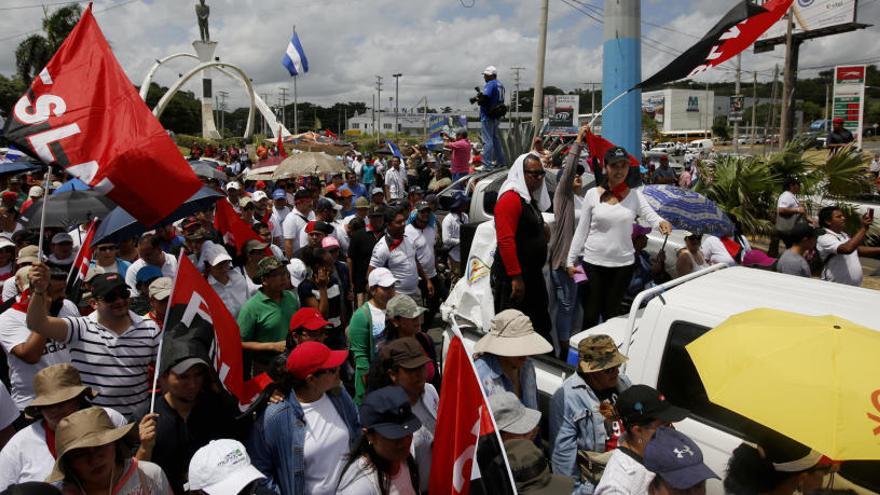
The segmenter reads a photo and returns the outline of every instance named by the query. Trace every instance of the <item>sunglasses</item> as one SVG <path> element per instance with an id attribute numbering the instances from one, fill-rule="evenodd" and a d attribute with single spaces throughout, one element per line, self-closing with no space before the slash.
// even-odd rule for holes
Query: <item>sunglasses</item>
<path id="1" fill-rule="evenodd" d="M 104 252 L 108 251 L 112 251 L 118 249 L 117 246 L 113 245 L 102 245 L 104 246 L 99 246 L 97 247 L 97 251 Z"/>
<path id="2" fill-rule="evenodd" d="M 130 298 L 130 293 L 128 289 L 123 289 L 123 290 L 112 292 L 103 296 L 104 297 L 98 298 L 103 302 L 111 304 L 115 302 L 120 299 L 126 300 Z"/>
<path id="3" fill-rule="evenodd" d="M 545 176 L 546 172 L 543 170 L 527 170 L 526 169 L 525 174 L 530 175 L 533 177 L 541 178 Z"/>

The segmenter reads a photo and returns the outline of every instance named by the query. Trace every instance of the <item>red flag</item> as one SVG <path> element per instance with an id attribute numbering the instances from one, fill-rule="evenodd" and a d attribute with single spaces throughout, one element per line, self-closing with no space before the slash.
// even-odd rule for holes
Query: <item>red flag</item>
<path id="1" fill-rule="evenodd" d="M 277 142 L 277 146 L 279 150 L 279 156 L 282 158 L 286 158 L 288 155 L 284 147 L 284 143 L 283 139 L 282 128 L 283 127 L 279 126 L 279 130 Z"/>
<path id="2" fill-rule="evenodd" d="M 176 362 L 188 357 L 199 357 L 199 342 L 206 352 L 213 347 L 212 363 L 225 389 L 239 400 L 240 408 L 244 409 L 254 400 L 271 380 L 264 374 L 245 382 L 243 378 L 243 363 L 241 339 L 237 323 L 221 299 L 187 257 L 182 255 L 179 261 L 178 269 L 168 308 L 160 357 L 161 363 L 156 363 L 160 374 Z"/>
<path id="3" fill-rule="evenodd" d="M 98 220 L 94 219 L 89 225 L 85 237 L 81 240 L 81 244 L 79 250 L 71 267 L 71 270 L 68 276 L 68 288 L 74 287 L 79 281 L 84 280 L 87 274 L 93 254 L 93 249 L 91 244 L 97 229 Z"/>
<path id="4" fill-rule="evenodd" d="M 325 129 L 324 134 L 325 132 L 325 136 L 330 138 L 337 139 L 338 139 L 338 135 L 334 133 L 328 129 Z"/>
<path id="5" fill-rule="evenodd" d="M 453 495 L 470 493 L 472 480 L 483 477 L 494 494 L 516 493 L 505 454 L 502 468 L 497 463 L 493 467 L 477 462 L 478 442 L 480 452 L 501 452 L 501 442 L 495 428 L 493 419 L 470 357 L 465 348 L 460 335 L 455 333 L 448 348 L 443 377 L 444 381 L 439 404 L 433 448 L 429 492 L 433 495 Z M 506 473 L 496 472 L 506 469 Z"/>
<path id="6" fill-rule="evenodd" d="M 234 210 L 229 201 L 222 199 L 216 202 L 214 221 L 214 228 L 224 236 L 229 235 L 236 248 L 236 252 L 241 254 L 244 244 L 249 240 L 254 239 L 262 242 L 262 240 L 254 231 Z"/>
<path id="7" fill-rule="evenodd" d="M 165 130 L 143 101 L 115 58 L 95 19 L 89 5 L 78 23 L 46 66 L 15 105 L 6 125 L 5 136 L 26 152 L 48 164 L 59 166 L 109 197 L 145 225 L 154 225 L 176 209 L 200 188 L 201 184 Z"/>
<path id="8" fill-rule="evenodd" d="M 597 158 L 600 167 L 604 167 L 604 157 L 607 151 L 616 145 L 608 140 L 589 131 L 587 131 L 587 145 L 590 155 Z M 638 160 L 629 153 L 627 153 L 631 166 L 636 167 L 640 165 Z"/>

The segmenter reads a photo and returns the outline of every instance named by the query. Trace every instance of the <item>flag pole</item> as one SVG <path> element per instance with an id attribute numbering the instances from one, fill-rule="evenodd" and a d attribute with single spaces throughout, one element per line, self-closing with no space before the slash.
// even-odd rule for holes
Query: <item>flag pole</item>
<path id="1" fill-rule="evenodd" d="M 44 232 L 45 228 L 46 215 L 49 199 L 49 189 L 51 185 L 52 177 L 51 164 L 47 164 L 47 170 L 46 174 L 43 195 L 44 193 L 43 199 L 40 224 L 39 228 L 38 249 L 38 260 L 43 261 Z"/>
<path id="2" fill-rule="evenodd" d="M 593 125 L 597 118 L 603 114 L 605 110 L 606 110 L 620 99 L 628 94 L 635 89 L 635 87 L 629 89 L 622 93 L 616 96 L 600 109 L 598 113 L 594 114 L 590 121 L 589 120 L 588 126 L 592 129 Z"/>
<path id="3" fill-rule="evenodd" d="M 175 273 L 174 283 L 168 297 L 168 307 L 165 314 L 160 331 L 161 336 L 157 352 L 152 387 L 150 391 L 150 414 L 155 413 L 155 406 L 156 392 L 158 388 L 158 382 L 162 351 L 165 338 L 165 331 L 172 302 L 180 269 L 182 263 L 182 259 L 185 255 L 184 250 L 181 250 L 178 259 L 177 269 Z"/>
<path id="4" fill-rule="evenodd" d="M 294 135 L 298 135 L 298 105 L 297 82 L 297 78 L 298 74 L 293 75 L 293 83 L 294 107 Z M 296 35 L 295 25 L 293 25 L 293 34 Z"/>
<path id="5" fill-rule="evenodd" d="M 493 427 L 493 433 L 498 441 L 505 468 L 510 482 L 516 490 L 515 480 L 509 462 L 504 443 L 500 435 L 500 431 L 496 422 L 485 390 L 477 372 L 472 356 L 468 353 L 464 343 L 464 339 L 454 315 L 451 316 L 451 330 L 454 336 L 460 339 L 464 353 L 467 356 L 468 362 L 477 380 L 483 401 L 486 407 L 486 411 Z M 476 453 L 472 463 L 472 471 L 477 465 Z M 478 436 L 477 445 L 479 441 Z"/>

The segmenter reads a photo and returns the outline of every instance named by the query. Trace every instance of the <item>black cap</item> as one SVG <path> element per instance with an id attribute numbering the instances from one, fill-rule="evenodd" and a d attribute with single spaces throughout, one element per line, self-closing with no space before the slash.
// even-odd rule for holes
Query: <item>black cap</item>
<path id="1" fill-rule="evenodd" d="M 62 265 L 55 263 L 48 262 L 50 263 L 46 263 L 49 269 L 50 274 L 50 278 L 57 279 L 66 279 L 69 273 L 70 265 Z"/>
<path id="2" fill-rule="evenodd" d="M 294 200 L 297 201 L 303 199 L 310 199 L 312 198 L 312 194 L 307 189 L 303 188 L 299 188 L 294 194 Z"/>
<path id="3" fill-rule="evenodd" d="M 608 150 L 605 154 L 604 159 L 604 164 L 608 165 L 613 162 L 623 160 L 628 161 L 629 159 L 627 151 L 622 147 L 618 146 L 614 146 Z"/>
<path id="4" fill-rule="evenodd" d="M 617 412 L 625 425 L 644 425 L 656 420 L 668 422 L 677 422 L 686 418 L 688 414 L 687 410 L 674 406 L 657 390 L 647 385 L 633 385 L 619 395 L 616 405 Z"/>
<path id="5" fill-rule="evenodd" d="M 361 424 L 366 428 L 375 432 L 388 439 L 395 440 L 414 434 L 421 426 L 420 420 L 414 415 L 406 392 L 400 386 L 386 386 L 367 394 L 360 407 L 360 416 Z"/>
<path id="6" fill-rule="evenodd" d="M 334 228 L 331 224 L 321 221 L 315 221 L 314 226 L 312 230 L 324 233 L 326 235 L 332 235 L 334 232 Z"/>
<path id="7" fill-rule="evenodd" d="M 120 287 L 128 288 L 123 278 L 117 273 L 103 273 L 95 276 L 91 281 L 92 288 L 91 292 L 94 297 L 102 297 L 110 293 L 114 290 Z"/>

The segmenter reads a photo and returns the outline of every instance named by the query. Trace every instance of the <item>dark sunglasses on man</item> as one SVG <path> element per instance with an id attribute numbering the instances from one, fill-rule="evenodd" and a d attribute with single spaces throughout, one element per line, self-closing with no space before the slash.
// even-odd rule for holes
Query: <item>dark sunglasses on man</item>
<path id="1" fill-rule="evenodd" d="M 127 288 L 116 291 L 113 291 L 99 298 L 103 302 L 110 304 L 115 303 L 119 299 L 127 300 L 130 296 L 130 291 Z"/>

